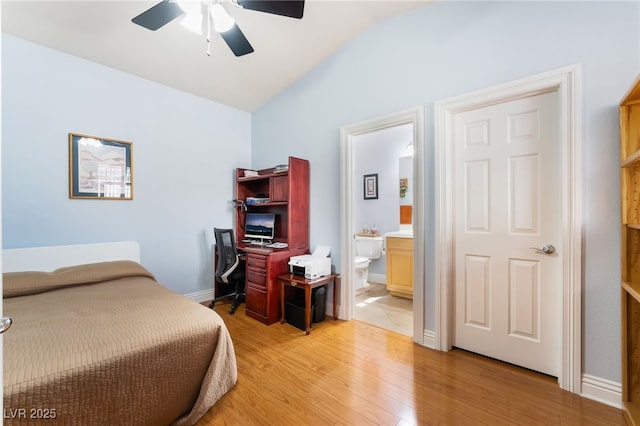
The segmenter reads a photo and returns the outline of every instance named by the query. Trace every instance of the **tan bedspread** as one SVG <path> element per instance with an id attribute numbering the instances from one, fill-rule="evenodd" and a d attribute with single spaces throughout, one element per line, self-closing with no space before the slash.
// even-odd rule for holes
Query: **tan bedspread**
<path id="1" fill-rule="evenodd" d="M 158 283 L 148 271 L 135 262 L 119 261 L 65 268 L 52 273 L 32 272 L 3 274 L 4 315 L 13 317 L 13 326 L 4 336 L 4 423 L 8 425 L 36 424 L 103 425 L 179 425 L 194 424 L 221 397 L 236 384 L 237 376 L 236 361 L 232 341 L 222 320 L 215 312 L 167 289 Z"/>

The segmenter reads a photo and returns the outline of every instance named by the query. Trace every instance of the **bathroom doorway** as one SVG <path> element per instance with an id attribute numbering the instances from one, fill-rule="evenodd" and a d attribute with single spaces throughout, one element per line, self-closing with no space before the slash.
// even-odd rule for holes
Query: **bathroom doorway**
<path id="1" fill-rule="evenodd" d="M 358 135 L 353 138 L 353 173 L 352 224 L 356 234 L 355 245 L 355 269 L 352 289 L 354 293 L 354 319 L 409 336 L 413 335 L 413 287 L 410 281 L 406 291 L 401 293 L 391 292 L 391 279 L 387 270 L 387 235 L 400 235 L 399 231 L 404 229 L 408 244 L 412 246 L 412 229 L 413 155 L 413 123 L 407 123 L 381 129 Z M 377 178 L 376 187 L 369 189 L 375 192 L 375 196 L 366 196 L 365 177 L 373 176 Z M 405 275 L 412 276 L 412 265 L 405 265 Z M 401 208 L 410 210 L 408 214 L 400 214 Z M 401 179 L 404 184 L 400 186 Z"/>
<path id="2" fill-rule="evenodd" d="M 424 257 L 423 204 L 423 110 L 421 107 L 341 128 L 342 162 L 342 273 L 341 304 L 344 309 L 342 318 L 355 319 L 410 336 L 416 343 L 424 344 Z M 384 250 L 379 256 L 356 252 L 355 237 L 377 235 L 383 237 Z M 393 281 L 387 272 L 387 243 L 398 240 L 404 249 L 398 257 L 389 257 L 397 262 L 395 270 L 405 275 L 398 280 L 397 272 L 393 273 Z M 362 256 L 370 258 L 363 273 Z M 401 282 L 401 287 L 393 287 L 392 282 Z M 413 288 L 403 285 L 411 280 Z"/>

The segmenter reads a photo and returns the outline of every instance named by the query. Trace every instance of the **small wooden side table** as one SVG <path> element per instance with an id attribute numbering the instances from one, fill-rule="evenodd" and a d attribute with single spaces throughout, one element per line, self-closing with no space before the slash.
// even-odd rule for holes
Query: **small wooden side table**
<path id="1" fill-rule="evenodd" d="M 285 286 L 298 287 L 303 287 L 305 294 L 305 330 L 307 335 L 311 333 L 311 297 L 312 289 L 318 287 L 332 283 L 333 285 L 333 318 L 337 321 L 339 284 L 340 280 L 339 274 L 332 274 L 313 279 L 307 279 L 302 276 L 291 274 L 278 275 L 277 281 L 281 284 L 281 309 L 282 311 L 281 324 L 285 324 Z"/>

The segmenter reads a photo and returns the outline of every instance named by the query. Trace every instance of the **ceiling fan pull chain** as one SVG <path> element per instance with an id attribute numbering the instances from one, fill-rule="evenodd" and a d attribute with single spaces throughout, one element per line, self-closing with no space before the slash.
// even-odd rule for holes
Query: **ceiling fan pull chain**
<path id="1" fill-rule="evenodd" d="M 210 13 L 211 3 L 209 0 L 207 3 L 207 39 L 206 37 L 207 45 L 207 50 L 206 52 L 207 56 L 211 56 L 211 50 L 210 52 L 211 42 L 211 15 Z"/>

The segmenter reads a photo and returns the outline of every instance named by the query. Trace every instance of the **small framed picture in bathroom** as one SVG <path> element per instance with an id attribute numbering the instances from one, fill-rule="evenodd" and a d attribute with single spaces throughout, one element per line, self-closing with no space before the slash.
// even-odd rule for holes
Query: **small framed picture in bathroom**
<path id="1" fill-rule="evenodd" d="M 364 184 L 364 200 L 373 199 L 378 199 L 378 174 L 368 174 L 363 176 Z"/>

